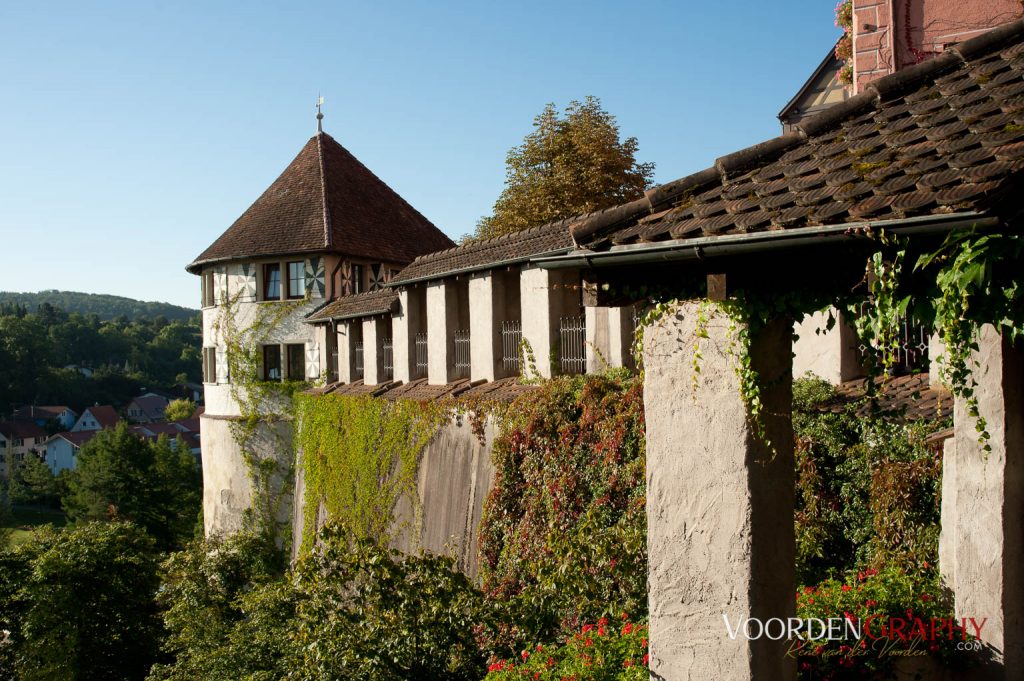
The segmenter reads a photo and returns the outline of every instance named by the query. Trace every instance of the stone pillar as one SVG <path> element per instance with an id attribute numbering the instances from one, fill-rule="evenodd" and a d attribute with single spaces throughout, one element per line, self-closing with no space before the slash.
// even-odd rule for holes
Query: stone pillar
<path id="1" fill-rule="evenodd" d="M 415 333 L 420 327 L 423 311 L 417 303 L 416 297 L 410 295 L 409 288 L 399 292 L 399 311 L 392 317 L 392 324 L 394 363 L 394 380 L 407 384 L 416 374 Z"/>
<path id="2" fill-rule="evenodd" d="M 355 373 L 355 357 L 354 359 L 356 336 L 353 325 L 359 322 L 338 322 L 337 327 L 338 369 L 338 382 L 349 384 L 357 380 Z"/>
<path id="3" fill-rule="evenodd" d="M 380 318 L 370 318 L 362 321 L 364 375 L 363 380 L 365 385 L 375 385 L 388 382 L 384 375 L 382 341 L 386 334 L 385 320 Z"/>
<path id="4" fill-rule="evenodd" d="M 943 443 L 941 489 L 940 530 L 938 549 L 939 570 L 943 585 L 952 592 L 955 586 L 956 547 L 957 541 L 957 482 L 955 437 L 948 437 Z"/>
<path id="5" fill-rule="evenodd" d="M 471 277 L 468 282 L 469 312 L 471 347 L 471 355 L 470 380 L 474 381 L 482 379 L 491 381 L 503 376 L 500 318 L 504 296 L 502 279 L 490 272 Z"/>
<path id="6" fill-rule="evenodd" d="M 752 366 L 761 373 L 763 412 L 768 437 L 775 450 L 760 440 L 750 422 L 734 367 L 737 359 L 726 355 L 730 346 L 729 321 L 723 313 L 711 311 L 706 338 L 697 340 L 698 303 L 690 301 L 645 330 L 645 410 L 647 442 L 647 494 L 651 679 L 728 679 L 732 681 L 785 681 L 795 679 L 796 661 L 786 656 L 787 642 L 729 636 L 723 614 L 735 629 L 748 618 L 786 618 L 794 615 L 795 561 L 793 517 L 794 481 L 791 416 L 791 321 L 773 322 L 752 340 Z M 697 342 L 703 355 L 694 388 L 693 358 Z"/>
<path id="7" fill-rule="evenodd" d="M 610 309 L 606 307 L 585 307 L 586 321 L 586 349 L 587 365 L 586 370 L 588 374 L 600 373 L 613 365 L 610 358 L 611 352 L 609 327 Z"/>
<path id="8" fill-rule="evenodd" d="M 832 329 L 827 330 L 828 313 L 815 311 L 793 326 L 798 338 L 793 347 L 793 375 L 799 379 L 809 372 L 835 385 L 864 376 L 864 371 L 860 363 L 857 347 L 858 343 L 853 329 L 847 324 L 838 310 L 832 312 L 838 317 Z"/>
<path id="9" fill-rule="evenodd" d="M 635 325 L 633 320 L 635 312 L 635 306 L 609 308 L 609 353 L 607 358 L 609 363 L 612 367 L 635 367 L 635 361 L 633 353 L 635 336 Z"/>
<path id="10" fill-rule="evenodd" d="M 427 288 L 427 309 L 428 359 L 428 383 L 432 385 L 441 385 L 449 383 L 454 377 L 454 333 L 457 329 L 458 319 L 458 303 L 455 289 L 453 285 L 441 282 L 429 284 Z"/>
<path id="11" fill-rule="evenodd" d="M 532 371 L 547 379 L 552 376 L 552 354 L 559 336 L 559 321 L 555 307 L 555 294 L 552 288 L 555 271 L 536 268 L 522 270 L 520 278 L 523 340 L 527 343 L 536 363 L 535 367 L 523 366 L 524 377 L 533 378 Z"/>
<path id="12" fill-rule="evenodd" d="M 992 326 L 984 326 L 979 336 L 974 377 L 979 412 L 986 421 L 990 450 L 984 450 L 964 399 L 956 399 L 954 405 L 955 439 L 955 529 L 953 583 L 956 617 L 988 618 L 980 635 L 993 657 L 993 664 L 971 676 L 978 679 L 1024 679 L 1024 533 L 1021 528 L 1024 517 L 1024 354 Z"/>

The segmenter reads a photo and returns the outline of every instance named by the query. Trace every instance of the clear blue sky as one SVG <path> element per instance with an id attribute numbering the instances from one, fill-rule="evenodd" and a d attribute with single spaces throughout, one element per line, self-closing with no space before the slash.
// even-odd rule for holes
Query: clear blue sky
<path id="1" fill-rule="evenodd" d="M 502 190 L 506 150 L 519 143 L 544 105 L 596 95 L 618 119 L 623 135 L 639 138 L 639 160 L 657 163 L 656 181 L 665 182 L 707 167 L 716 157 L 778 134 L 776 115 L 820 61 L 836 37 L 832 0 L 777 2 L 394 2 L 114 2 L 5 0 L 0 8 L 0 290 L 34 291 L 51 288 L 115 294 L 198 307 L 199 283 L 182 269 L 239 216 L 278 175 L 315 130 L 314 105 L 318 90 L 325 96 L 325 129 L 451 237 L 469 232 Z"/>

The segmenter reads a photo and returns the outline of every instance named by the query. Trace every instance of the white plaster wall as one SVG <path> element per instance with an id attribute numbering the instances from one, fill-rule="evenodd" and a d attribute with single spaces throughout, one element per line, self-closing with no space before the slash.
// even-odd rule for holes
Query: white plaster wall
<path id="1" fill-rule="evenodd" d="M 793 346 L 793 375 L 799 379 L 809 372 L 835 385 L 862 376 L 863 372 L 857 359 L 857 341 L 853 332 L 844 321 L 839 311 L 833 309 L 833 313 L 837 318 L 832 330 L 827 330 L 828 312 L 816 312 L 806 316 L 803 320 L 794 324 L 794 332 L 798 337 Z"/>
<path id="2" fill-rule="evenodd" d="M 996 666 L 976 673 L 976 679 L 1024 679 L 1024 568 L 1024 535 L 1021 531 L 1021 522 L 1024 517 L 1024 352 L 1012 346 L 990 325 L 985 325 L 979 334 L 974 377 L 978 408 L 986 421 L 990 451 L 985 451 L 979 440 L 975 419 L 969 415 L 966 400 L 960 397 L 954 401 L 955 440 L 953 447 L 955 489 L 951 503 L 955 504 L 952 576 L 957 617 L 988 618 L 980 637 L 994 652 Z"/>
<path id="3" fill-rule="evenodd" d="M 470 332 L 471 336 L 471 359 L 470 380 L 482 380 L 494 381 L 497 376 L 497 361 L 500 356 L 500 334 L 496 337 L 496 328 L 498 323 L 498 316 L 503 313 L 498 307 L 500 298 L 496 289 L 502 285 L 488 272 L 471 277 L 468 282 Z"/>
<path id="4" fill-rule="evenodd" d="M 229 534 L 243 529 L 247 509 L 252 508 L 253 490 L 248 469 L 231 429 L 231 420 L 224 418 L 217 418 L 205 413 L 200 419 L 200 439 L 202 447 L 204 520 L 206 536 Z M 291 464 L 291 423 L 278 423 L 276 436 L 267 431 L 253 447 L 259 457 L 273 457 L 283 468 Z M 279 503 L 277 518 L 278 522 L 287 523 L 290 517 L 292 501 L 292 489 L 282 487 L 282 479 L 275 479 L 272 495 Z"/>

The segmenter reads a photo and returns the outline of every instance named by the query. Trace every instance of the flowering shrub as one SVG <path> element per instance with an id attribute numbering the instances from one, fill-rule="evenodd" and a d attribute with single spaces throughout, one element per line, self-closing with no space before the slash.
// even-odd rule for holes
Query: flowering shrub
<path id="1" fill-rule="evenodd" d="M 646 611 L 646 535 L 643 403 L 641 380 L 622 374 L 554 379 L 513 405 L 494 445 L 495 483 L 485 505 L 481 534 L 483 590 L 488 600 L 505 608 L 504 623 L 485 635 L 485 646 L 494 654 L 508 656 L 532 642 L 567 638 L 585 621 L 624 610 L 642 616 Z"/>
<path id="2" fill-rule="evenodd" d="M 540 681 L 645 681 L 649 678 L 647 628 L 645 624 L 631 622 L 627 614 L 623 613 L 616 619 L 601 618 L 592 624 L 585 624 L 562 645 L 549 648 L 539 644 L 523 650 L 514 659 L 498 659 L 491 663 L 485 681 L 535 680 Z"/>
<path id="3" fill-rule="evenodd" d="M 888 672 L 897 658 L 934 655 L 948 664 L 954 661 L 956 644 L 973 637 L 975 623 L 968 621 L 966 633 L 961 630 L 962 621 L 954 619 L 952 604 L 942 593 L 933 564 L 924 563 L 915 573 L 890 567 L 853 572 L 844 580 L 829 579 L 816 586 L 805 586 L 796 591 L 797 617 L 802 619 L 815 618 L 827 623 L 831 618 L 842 619 L 842 640 L 796 640 L 789 653 L 797 656 L 800 679 L 830 679 L 837 681 L 849 678 L 861 679 Z M 852 633 L 859 632 L 859 639 Z"/>
<path id="4" fill-rule="evenodd" d="M 852 83 L 852 60 L 853 56 L 852 43 L 853 9 L 852 0 L 840 0 L 835 9 L 835 25 L 843 30 L 843 35 L 837 43 L 835 50 L 835 57 L 843 63 L 838 75 L 839 81 L 843 84 L 848 85 Z"/>

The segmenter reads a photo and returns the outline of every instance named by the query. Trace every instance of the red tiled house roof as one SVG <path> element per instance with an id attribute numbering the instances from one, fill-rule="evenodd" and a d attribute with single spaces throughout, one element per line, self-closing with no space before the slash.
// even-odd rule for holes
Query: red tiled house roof
<path id="1" fill-rule="evenodd" d="M 398 300 L 398 293 L 388 289 L 379 290 L 346 296 L 330 302 L 308 315 L 307 319 L 311 322 L 349 319 L 382 314 L 388 314 L 397 310 Z"/>
<path id="2" fill-rule="evenodd" d="M 573 244 L 568 228 L 577 217 L 487 239 L 472 242 L 453 248 L 420 256 L 400 272 L 389 282 L 389 286 L 399 286 L 425 280 L 440 278 L 450 274 L 490 268 L 498 264 L 510 264 L 528 261 L 532 257 L 565 253 L 571 249 Z"/>
<path id="3" fill-rule="evenodd" d="M 0 434 L 9 439 L 22 438 L 45 438 L 46 434 L 45 430 L 32 421 L 8 421 L 6 422 L 0 422 Z"/>
<path id="4" fill-rule="evenodd" d="M 398 263 L 409 263 L 418 255 L 451 247 L 454 242 L 326 133 L 319 133 L 310 139 L 292 162 L 261 196 L 210 246 L 186 268 L 196 274 L 204 263 L 298 253 L 333 252 L 355 257 Z"/>
<path id="5" fill-rule="evenodd" d="M 83 411 L 83 416 L 85 411 L 89 412 L 101 428 L 111 428 L 117 425 L 120 419 L 115 409 L 109 405 L 99 405 L 90 407 Z"/>
<path id="6" fill-rule="evenodd" d="M 695 249 L 694 244 L 785 238 L 793 229 L 838 227 L 852 222 L 895 220 L 931 216 L 1014 214 L 1020 203 L 1024 165 L 1024 20 L 1019 20 L 947 49 L 943 55 L 870 83 L 865 92 L 797 124 L 797 130 L 718 159 L 711 168 L 649 190 L 644 198 L 575 221 L 570 228 L 579 251 L 565 257 L 587 262 L 613 257 L 613 252 L 639 252 L 676 248 Z"/>

